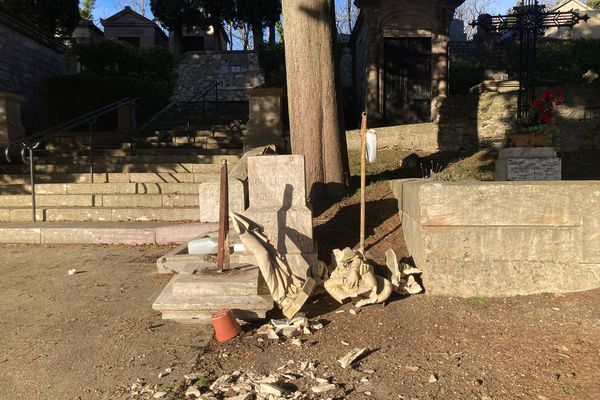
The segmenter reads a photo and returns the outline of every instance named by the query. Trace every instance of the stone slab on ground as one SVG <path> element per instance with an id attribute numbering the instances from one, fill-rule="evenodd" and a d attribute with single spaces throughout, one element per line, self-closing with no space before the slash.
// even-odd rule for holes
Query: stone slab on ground
<path id="1" fill-rule="evenodd" d="M 186 275 L 175 275 L 156 300 L 153 305 L 153 309 L 162 313 L 162 318 L 182 323 L 197 324 L 211 324 L 211 315 L 215 312 L 225 308 L 231 309 L 235 318 L 244 321 L 249 321 L 265 318 L 267 312 L 273 308 L 273 300 L 270 295 L 245 295 L 233 296 L 229 295 L 211 296 L 199 296 L 195 295 L 187 296 L 180 296 L 173 293 L 173 285 L 182 277 L 186 278 Z"/>
<path id="2" fill-rule="evenodd" d="M 392 182 L 401 200 L 402 227 L 407 247 L 417 266 L 423 270 L 423 283 L 428 294 L 460 297 L 525 295 L 546 292 L 560 293 L 600 288 L 600 182 L 592 181 L 512 182 L 436 182 L 424 180 Z"/>
<path id="3" fill-rule="evenodd" d="M 178 224 L 143 222 L 120 223 L 116 222 L 42 222 L 36 223 L 31 222 L 27 223 L 0 223 L 0 243 L 11 243 L 15 244 L 24 243 L 38 244 L 42 243 L 49 244 L 122 244 L 135 245 L 180 243 L 191 239 L 201 234 L 205 234 L 216 231 L 218 227 L 214 224 L 189 223 L 185 224 Z"/>

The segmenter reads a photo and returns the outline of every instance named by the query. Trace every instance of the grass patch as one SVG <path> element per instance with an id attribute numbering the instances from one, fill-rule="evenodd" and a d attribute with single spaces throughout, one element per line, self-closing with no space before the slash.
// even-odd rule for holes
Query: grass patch
<path id="1" fill-rule="evenodd" d="M 488 300 L 487 298 L 483 297 L 472 297 L 468 299 L 468 304 L 473 305 L 483 306 L 487 304 Z"/>

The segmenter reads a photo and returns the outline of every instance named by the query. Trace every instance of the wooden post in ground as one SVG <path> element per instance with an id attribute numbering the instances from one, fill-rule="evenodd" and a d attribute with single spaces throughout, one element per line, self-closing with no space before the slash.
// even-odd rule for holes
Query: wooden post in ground
<path id="1" fill-rule="evenodd" d="M 222 273 L 224 268 L 229 269 L 230 264 L 229 253 L 229 243 L 228 239 L 229 225 L 229 210 L 228 187 L 228 173 L 227 160 L 222 160 L 221 164 L 220 187 L 220 199 L 219 208 L 220 206 L 219 219 L 218 246 L 217 261 L 217 271 Z"/>
<path id="2" fill-rule="evenodd" d="M 365 238 L 366 212 L 365 208 L 366 206 L 365 201 L 366 179 L 366 143 L 367 121 L 367 115 L 364 111 L 362 114 L 361 127 L 361 142 L 360 175 L 361 173 L 360 181 L 361 185 L 360 206 L 360 245 L 359 250 L 364 255 L 365 248 L 364 244 Z"/>

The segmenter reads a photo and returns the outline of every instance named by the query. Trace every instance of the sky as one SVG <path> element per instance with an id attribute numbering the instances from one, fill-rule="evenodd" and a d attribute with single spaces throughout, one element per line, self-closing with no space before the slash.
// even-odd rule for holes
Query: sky
<path id="1" fill-rule="evenodd" d="M 99 23 L 99 18 L 105 18 L 109 16 L 122 9 L 121 3 L 127 3 L 127 0 L 96 0 L 96 6 L 94 12 L 94 19 L 96 23 Z M 496 0 L 493 9 L 491 10 L 493 14 L 504 13 L 510 8 L 516 4 L 518 0 Z M 336 2 L 341 3 L 346 1 L 340 0 L 336 0 Z M 151 12 L 149 13 L 151 18 Z"/>

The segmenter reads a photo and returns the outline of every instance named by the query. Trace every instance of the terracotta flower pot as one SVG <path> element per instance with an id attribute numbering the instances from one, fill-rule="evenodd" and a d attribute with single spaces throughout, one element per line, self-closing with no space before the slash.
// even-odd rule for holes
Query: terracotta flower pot
<path id="1" fill-rule="evenodd" d="M 550 137 L 546 135 L 542 134 L 533 134 L 535 135 L 527 134 L 515 134 L 511 136 L 511 141 L 514 147 L 552 147 L 552 141 Z"/>
<path id="2" fill-rule="evenodd" d="M 213 327 L 215 332 L 216 340 L 219 342 L 224 342 L 234 338 L 240 333 L 241 327 L 233 316 L 231 310 L 227 309 L 224 309 L 211 315 L 211 318 Z"/>

